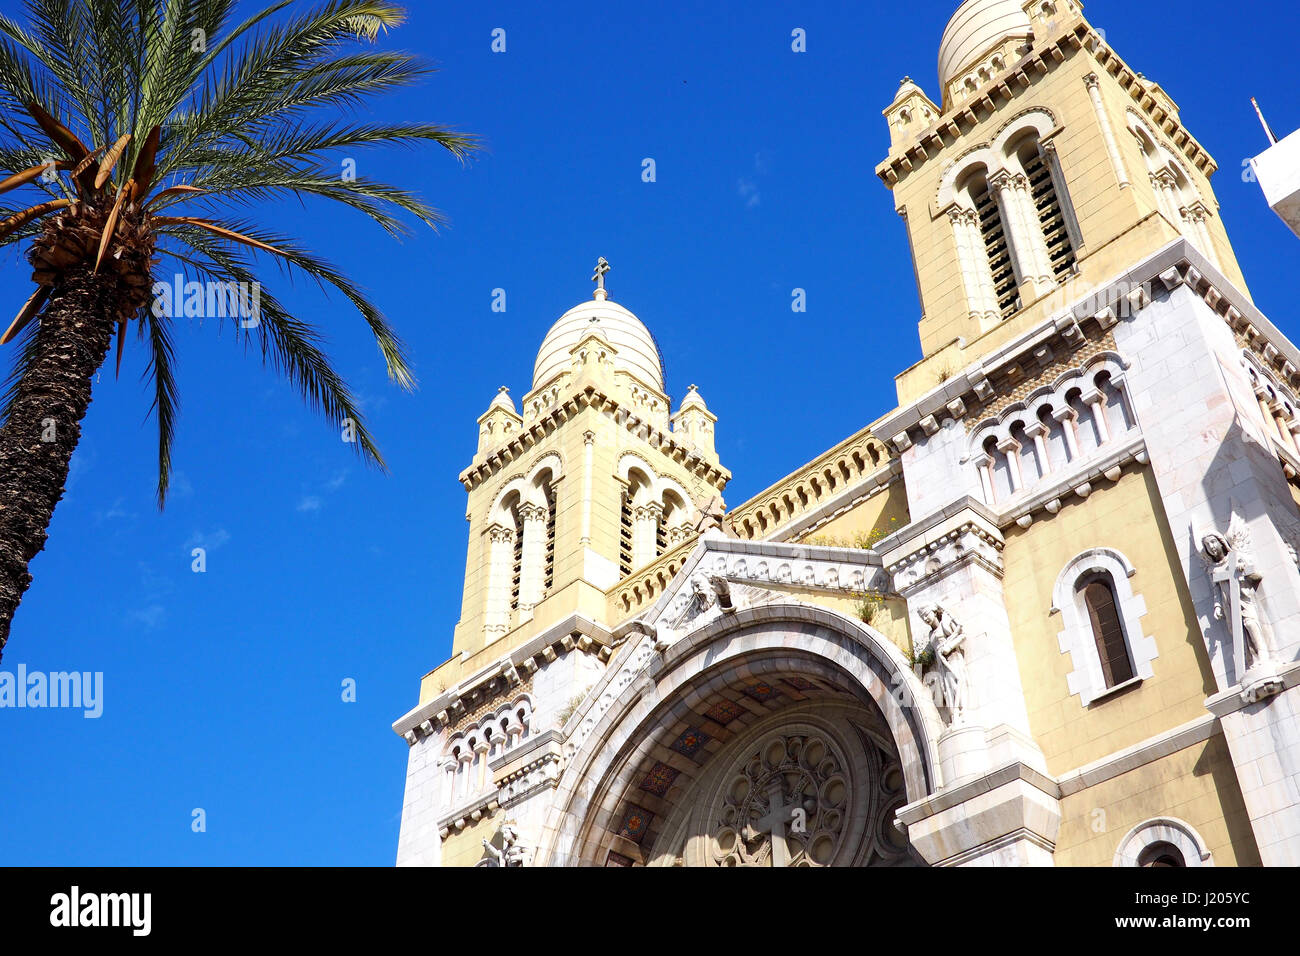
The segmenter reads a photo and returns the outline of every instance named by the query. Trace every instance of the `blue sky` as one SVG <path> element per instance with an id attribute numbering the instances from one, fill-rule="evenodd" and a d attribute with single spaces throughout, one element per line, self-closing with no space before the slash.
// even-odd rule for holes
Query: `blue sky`
<path id="1" fill-rule="evenodd" d="M 438 60 L 441 70 L 422 87 L 384 101 L 383 116 L 446 122 L 483 136 L 487 150 L 465 169 L 435 150 L 357 152 L 358 171 L 413 186 L 450 216 L 451 228 L 394 242 L 350 212 L 292 204 L 263 210 L 263 221 L 307 238 L 369 289 L 407 338 L 422 388 L 411 396 L 392 388 L 356 314 L 300 281 L 290 286 L 270 267 L 267 285 L 327 330 L 331 352 L 360 395 L 392 470 L 388 477 L 363 468 L 331 429 L 214 323 L 180 328 L 178 345 L 183 402 L 174 497 L 161 515 L 153 502 L 156 448 L 138 349 L 128 349 L 120 381 L 105 373 L 97 386 L 70 482 L 4 656 L 3 669 L 103 671 L 104 716 L 52 710 L 0 710 L 0 864 L 391 864 L 395 856 L 407 748 L 388 725 L 416 702 L 419 676 L 446 658 L 459 605 L 466 540 L 465 493 L 455 478 L 474 452 L 477 418 L 501 384 L 523 395 L 543 333 L 563 311 L 589 297 L 596 256 L 610 259 L 610 294 L 649 324 L 663 348 L 673 397 L 695 381 L 718 417 L 719 454 L 736 475 L 727 498 L 734 506 L 894 405 L 893 375 L 918 359 L 918 305 L 901 221 L 873 170 L 888 148 L 881 111 L 906 73 L 937 97 L 936 47 L 954 0 L 922 0 L 904 5 L 851 2 L 445 4 L 416 0 L 409 25 L 382 41 Z M 1256 94 L 1279 134 L 1300 127 L 1300 78 L 1291 66 L 1300 13 L 1290 0 L 1260 0 L 1243 17 L 1207 0 L 1090 0 L 1086 11 L 1130 64 L 1160 82 L 1181 105 L 1183 121 L 1218 160 L 1217 197 L 1258 305 L 1295 339 L 1295 270 L 1300 244 L 1270 212 L 1241 165 L 1266 145 L 1248 100 Z M 0 262 L 0 297 L 15 313 L 30 291 L 26 269 L 10 254 Z M 192 573 L 190 548 L 207 547 L 207 573 Z M 807 314 L 790 313 L 792 288 L 807 289 Z M 793 28 L 807 30 L 807 53 L 790 51 Z M 506 53 L 491 52 L 491 31 L 506 29 Z M 490 310 L 495 288 L 506 289 L 507 312 Z M 206 811 L 206 833 L 191 832 L 193 809 Z M 657 182 L 642 182 L 643 159 L 655 159 Z M 356 680 L 356 703 L 340 700 L 346 678 Z"/>

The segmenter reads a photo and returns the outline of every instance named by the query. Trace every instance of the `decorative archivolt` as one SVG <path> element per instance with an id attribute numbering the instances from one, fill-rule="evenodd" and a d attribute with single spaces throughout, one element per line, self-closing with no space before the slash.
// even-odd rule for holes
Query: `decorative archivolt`
<path id="1" fill-rule="evenodd" d="M 1041 140 L 1056 128 L 1056 120 L 1049 110 L 1042 107 L 1034 107 L 1018 114 L 1005 122 L 991 141 L 971 148 L 955 159 L 942 176 L 937 195 L 937 208 L 944 209 L 959 199 L 956 185 L 969 174 L 982 166 L 990 178 L 1014 165 L 1007 145 L 1017 143 L 1026 132 L 1032 132 Z"/>
<path id="2" fill-rule="evenodd" d="M 620 567 L 624 575 L 647 565 L 685 540 L 693 530 L 694 506 L 689 492 L 676 479 L 660 474 L 641 456 L 628 451 L 619 460 L 615 473 L 626 485 L 622 505 L 622 534 L 620 540 Z"/>
<path id="3" fill-rule="evenodd" d="M 1211 867 L 1215 865 L 1207 843 L 1197 830 L 1184 820 L 1172 817 L 1158 817 L 1147 820 L 1131 829 L 1120 841 L 1112 862 L 1113 867 L 1138 867 L 1158 865 L 1193 867 Z"/>
<path id="4" fill-rule="evenodd" d="M 563 460 L 557 452 L 546 452 L 524 473 L 516 475 L 509 480 L 497 495 L 489 514 L 489 525 L 500 524 L 508 527 L 514 524 L 509 512 L 519 504 L 527 504 L 547 508 L 546 486 L 555 482 L 564 475 Z"/>
<path id="5" fill-rule="evenodd" d="M 1125 363 L 1116 353 L 1104 352 L 1002 411 L 998 417 L 985 420 L 971 434 L 968 459 L 978 470 L 987 503 L 992 504 L 1029 490 L 1048 476 L 1074 466 L 1076 462 L 1111 444 L 1138 426 L 1134 412 L 1125 390 Z"/>

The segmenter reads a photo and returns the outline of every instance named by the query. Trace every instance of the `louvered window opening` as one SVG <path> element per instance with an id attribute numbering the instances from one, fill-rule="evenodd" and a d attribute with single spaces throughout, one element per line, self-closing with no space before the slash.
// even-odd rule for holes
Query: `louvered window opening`
<path id="1" fill-rule="evenodd" d="M 990 191 L 986 182 L 982 182 L 973 197 L 981 231 L 992 274 L 1000 315 L 1006 319 L 1019 310 L 1019 297 L 1014 269 L 1002 219 L 996 202 Z"/>
<path id="2" fill-rule="evenodd" d="M 630 574 L 632 570 L 633 538 L 633 528 L 632 509 L 630 501 L 625 497 L 622 504 L 620 524 L 620 572 L 623 577 Z"/>
<path id="3" fill-rule="evenodd" d="M 544 585 L 545 593 L 549 594 L 553 586 L 554 581 L 556 530 L 556 496 L 554 490 L 547 488 L 547 503 L 548 511 L 546 529 L 546 544 Z"/>
<path id="4" fill-rule="evenodd" d="M 518 610 L 522 576 L 523 536 L 518 527 L 519 523 L 516 519 L 516 532 L 514 538 L 511 601 L 510 607 L 512 611 Z"/>
<path id="5" fill-rule="evenodd" d="M 1050 257 L 1053 273 L 1058 282 L 1062 282 L 1073 272 L 1075 264 L 1075 253 L 1066 227 L 1064 215 L 1054 185 L 1049 167 L 1041 155 L 1034 154 L 1026 164 L 1026 173 L 1030 183 L 1030 189 Z"/>

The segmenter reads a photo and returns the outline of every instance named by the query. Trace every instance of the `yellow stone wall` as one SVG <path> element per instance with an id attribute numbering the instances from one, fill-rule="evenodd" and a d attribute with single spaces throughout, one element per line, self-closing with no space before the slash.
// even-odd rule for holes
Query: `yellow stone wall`
<path id="1" fill-rule="evenodd" d="M 1223 734 L 1217 732 L 1210 739 L 1064 798 L 1061 802 L 1062 820 L 1054 861 L 1059 866 L 1111 866 L 1120 841 L 1134 827 L 1154 817 L 1175 817 L 1192 825 L 1206 842 L 1217 866 L 1258 866 L 1261 862 Z"/>
<path id="2" fill-rule="evenodd" d="M 847 512 L 834 518 L 799 538 L 799 543 L 838 546 L 851 546 L 858 542 L 884 537 L 905 526 L 910 522 L 905 483 L 900 477 Z"/>
<path id="3" fill-rule="evenodd" d="M 473 866 L 488 856 L 482 844 L 483 839 L 493 842 L 498 830 L 498 813 L 484 815 L 478 822 L 469 824 L 459 831 L 451 833 L 442 841 L 441 852 L 441 865 L 446 867 Z"/>
<path id="4" fill-rule="evenodd" d="M 1100 484 L 1089 498 L 1065 504 L 1056 516 L 1035 521 L 1027 530 L 1012 526 L 1006 533 L 1004 590 L 1033 735 L 1043 751 L 1049 771 L 1057 776 L 1206 714 L 1204 699 L 1214 692 L 1214 683 L 1191 601 L 1150 470 L 1127 470 L 1116 484 Z M 1066 675 L 1076 668 L 1070 654 L 1060 652 L 1061 614 L 1051 614 L 1053 588 L 1060 571 L 1079 553 L 1093 547 L 1108 547 L 1124 554 L 1137 572 L 1129 581 L 1134 593 L 1145 600 L 1147 612 L 1141 619 L 1143 635 L 1155 637 L 1159 656 L 1152 662 L 1154 676 L 1131 688 L 1097 700 L 1085 709 L 1068 691 Z"/>

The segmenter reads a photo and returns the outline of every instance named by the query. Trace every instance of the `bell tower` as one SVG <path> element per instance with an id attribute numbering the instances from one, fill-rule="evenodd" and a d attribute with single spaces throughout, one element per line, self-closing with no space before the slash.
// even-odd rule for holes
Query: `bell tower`
<path id="1" fill-rule="evenodd" d="M 510 636 L 495 655 L 575 613 L 599 622 L 606 618 L 606 592 L 621 580 L 694 536 L 700 509 L 722 493 L 730 477 L 716 454 L 714 429 L 717 420 L 694 385 L 673 415 L 660 352 L 650 331 L 634 314 L 611 299 L 605 284 L 610 265 L 602 257 L 591 280 L 597 284 L 591 299 L 564 313 L 547 332 L 537 355 L 531 387 L 518 407 L 503 386 L 480 418 L 477 453 L 460 478 L 468 493 L 469 542 L 461 617 L 455 632 L 453 653 L 465 658 Z"/>
<path id="2" fill-rule="evenodd" d="M 1246 287 L 1222 223 L 1210 181 L 1217 165 L 1181 122 L 1176 104 L 1158 84 L 1127 66 L 1088 21 L 1076 0 L 965 0 L 951 18 L 940 43 L 938 103 L 907 78 L 884 113 L 891 134 L 890 153 L 876 171 L 892 192 L 911 244 L 922 310 L 919 328 L 924 361 L 898 377 L 900 400 L 912 399 L 1181 236 L 1191 242 L 1239 288 Z"/>

